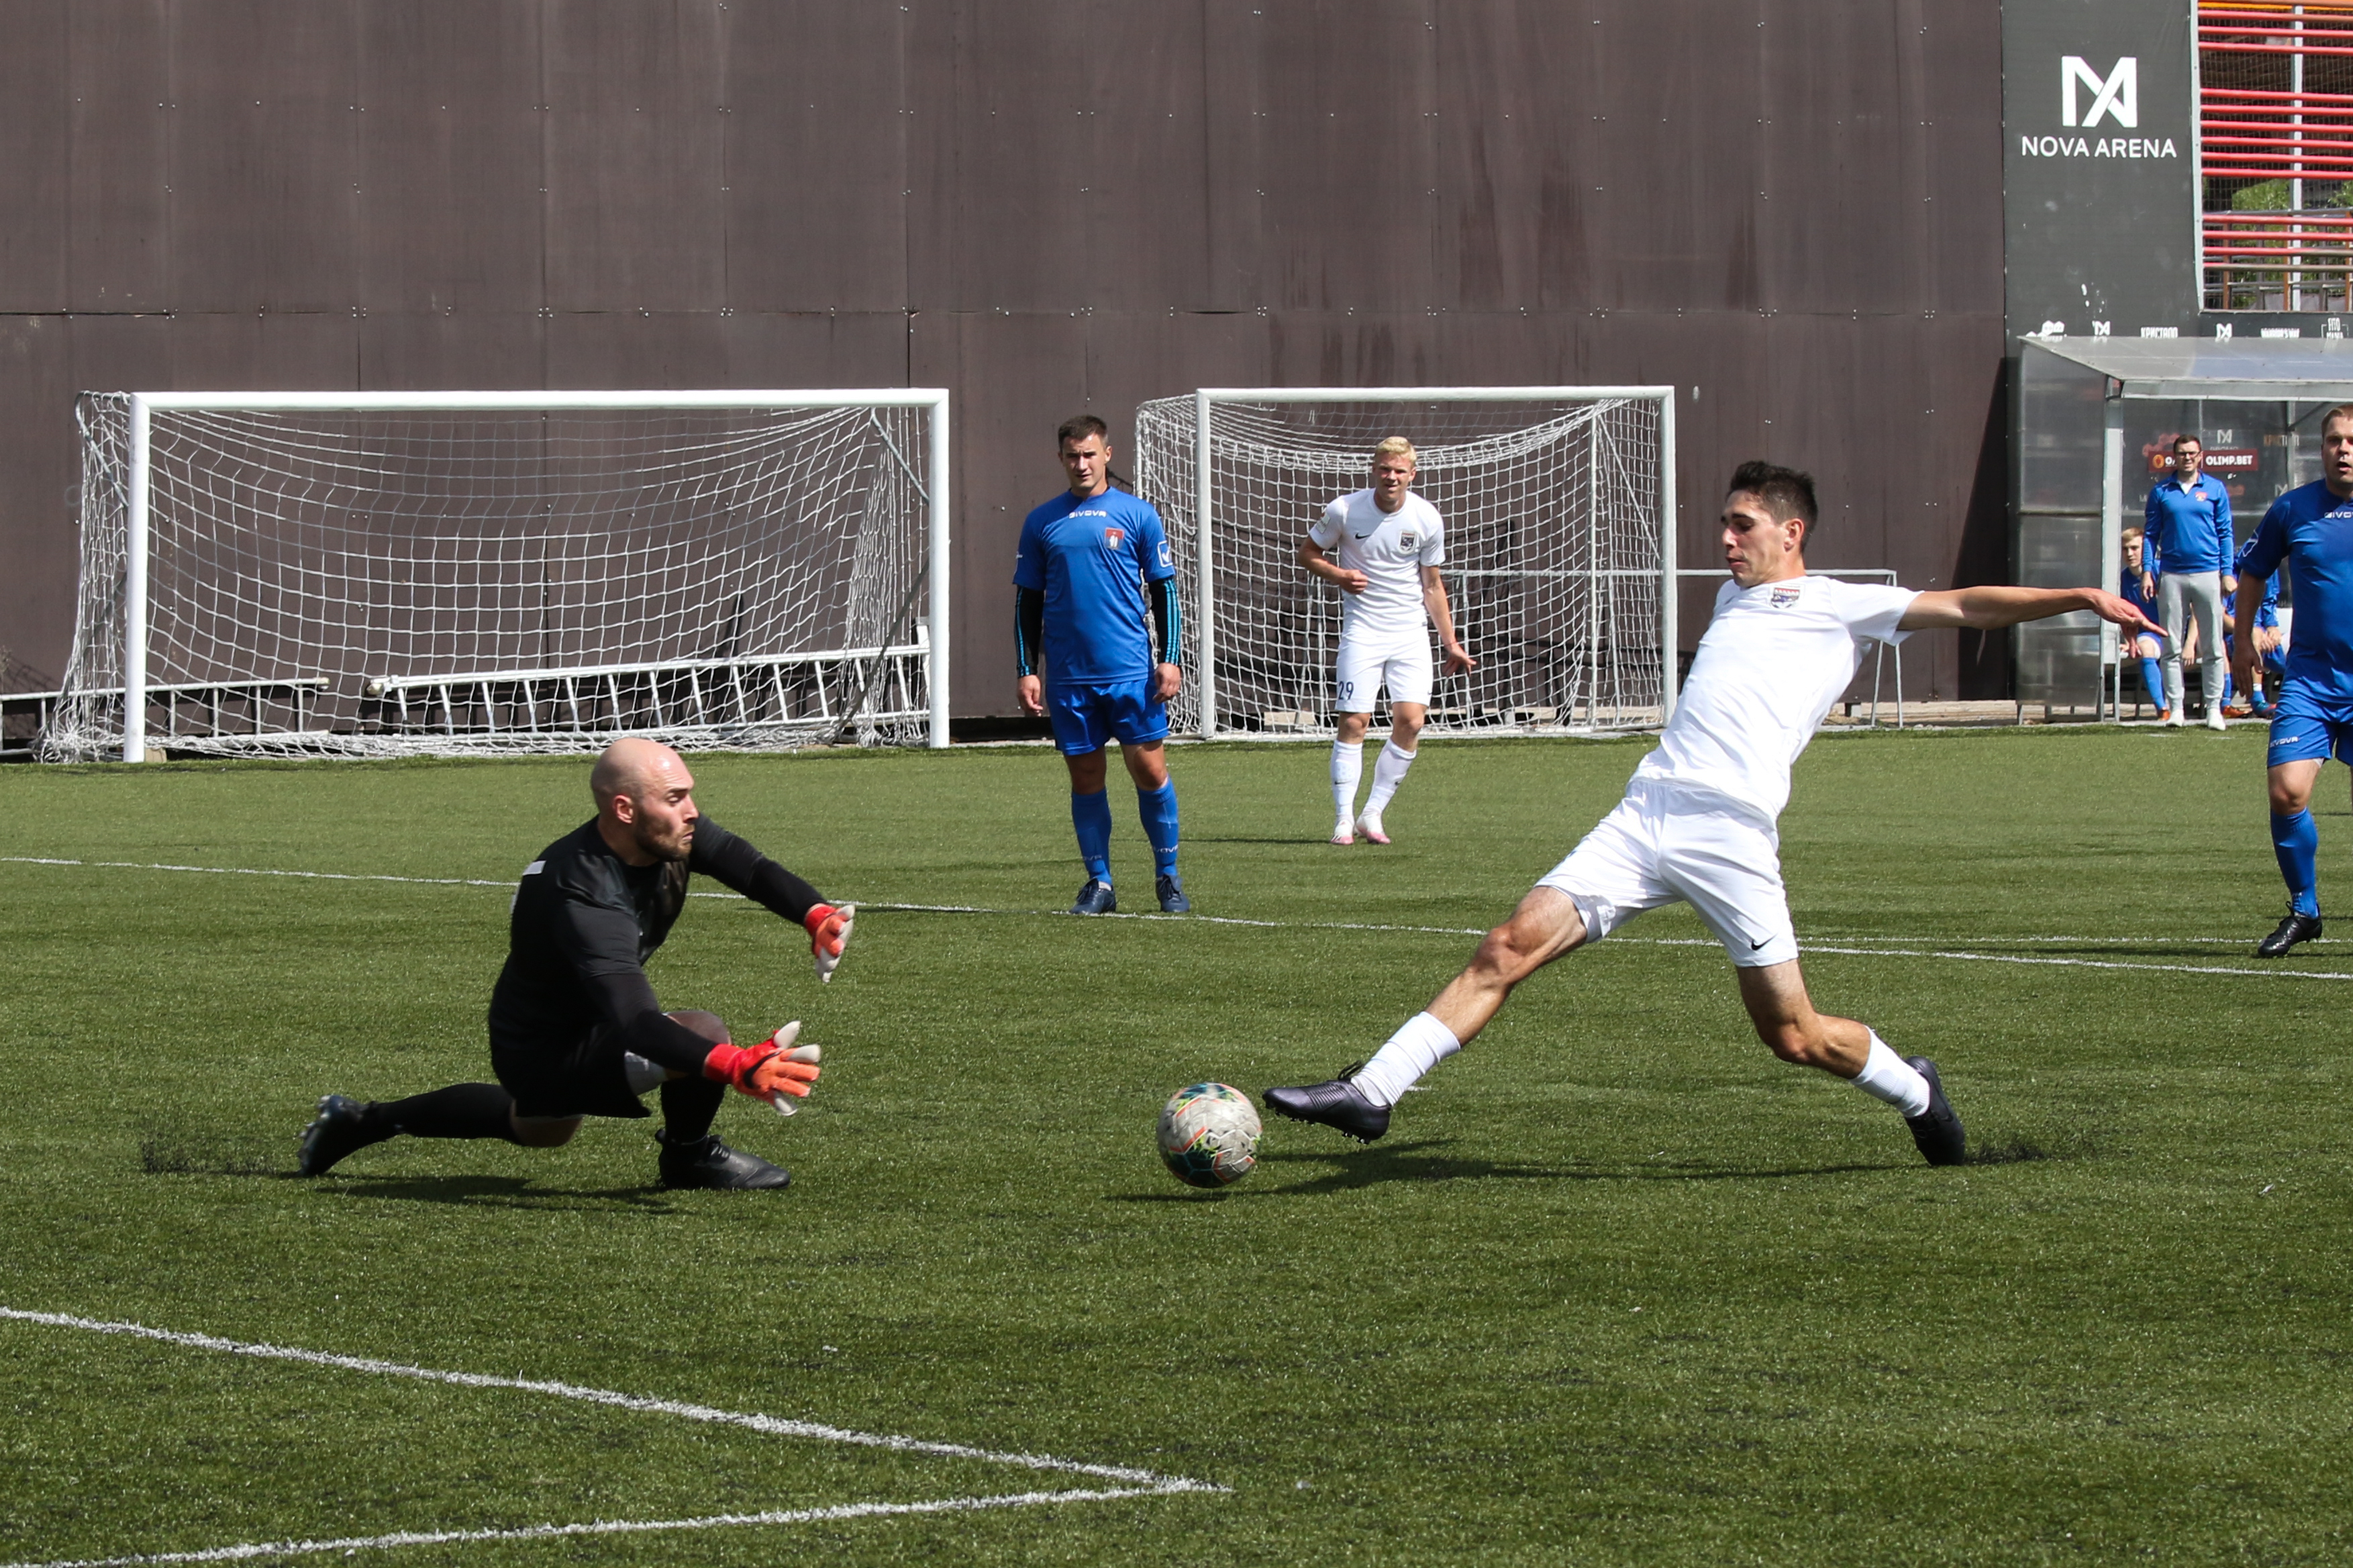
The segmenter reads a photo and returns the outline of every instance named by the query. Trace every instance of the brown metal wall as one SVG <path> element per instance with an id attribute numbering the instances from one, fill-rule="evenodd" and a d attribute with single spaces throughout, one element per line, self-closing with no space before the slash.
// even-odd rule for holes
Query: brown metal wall
<path id="1" fill-rule="evenodd" d="M 1684 557 L 1708 563 L 1716 488 L 1736 461 L 1757 454 L 1813 468 L 1828 501 L 1816 563 L 1893 565 L 1915 587 L 2000 577 L 2004 569 L 1999 11 L 1957 0 L 937 0 L 823 5 L 791 0 L 0 0 L 0 643 L 55 675 L 70 633 L 76 389 L 948 385 L 958 395 L 957 711 L 1009 711 L 1007 579 L 1020 514 L 1059 488 L 1051 426 L 1085 407 L 1125 428 L 1136 403 L 1206 384 L 1636 382 L 1679 385 Z M 1910 662 L 1915 693 L 1998 690 L 2006 672 L 1948 638 Z M 1694 637 L 1707 596 L 1693 589 L 1684 616 Z"/>

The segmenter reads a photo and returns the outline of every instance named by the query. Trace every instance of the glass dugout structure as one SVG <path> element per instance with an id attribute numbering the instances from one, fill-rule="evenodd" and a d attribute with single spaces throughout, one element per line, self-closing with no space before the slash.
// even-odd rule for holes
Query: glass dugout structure
<path id="1" fill-rule="evenodd" d="M 2024 339 L 2021 359 L 2013 547 L 2016 582 L 2033 586 L 2118 585 L 2124 528 L 2140 523 L 2150 487 L 2169 469 L 2170 445 L 2177 433 L 2196 433 L 2206 449 L 2206 468 L 2230 489 L 2236 542 L 2243 543 L 2279 493 L 2319 478 L 2319 422 L 2327 409 L 2353 400 L 2353 342 L 2342 339 L 2079 338 L 2033 336 Z M 2085 611 L 2013 628 L 2017 701 L 2118 715 L 2121 691 L 2117 629 Z M 2293 604 L 2293 583 L 2283 581 L 2282 609 Z"/>

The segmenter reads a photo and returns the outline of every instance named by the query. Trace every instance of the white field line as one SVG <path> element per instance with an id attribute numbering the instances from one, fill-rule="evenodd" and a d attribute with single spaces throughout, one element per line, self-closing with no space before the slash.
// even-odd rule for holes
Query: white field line
<path id="1" fill-rule="evenodd" d="M 1927 947 L 1935 937 L 1870 937 L 1871 947 L 1800 942 L 1803 952 L 1873 958 L 1903 958 L 2312 981 L 2353 981 L 2353 973 L 2035 956 Z M 0 858 L 0 863 L 463 887 L 510 888 L 512 883 L 475 879 L 431 879 L 386 875 L 105 861 L 19 856 Z M 1164 921 L 1277 930 L 1357 931 L 1375 932 L 1482 936 L 1485 929 L 1367 922 L 1279 921 L 1198 914 L 1163 915 L 1148 912 L 1122 912 L 1087 919 Z M 2191 942 L 2205 945 L 2244 945 L 2245 936 L 2194 936 L 2155 934 L 2147 936 L 2088 936 L 2042 935 L 1998 938 L 2001 945 L 2101 943 Z M 1060 916 L 1067 910 L 857 900 L 860 911 L 951 913 L 1014 917 Z M 1662 939 L 1618 936 L 1614 941 L 1648 945 L 1712 947 L 1717 944 L 1705 939 Z M 743 900 L 733 892 L 702 892 L 691 897 Z"/>
<path id="2" fill-rule="evenodd" d="M 545 1381 L 457 1372 L 272 1344 L 239 1342 L 205 1334 L 165 1330 L 131 1322 L 101 1321 L 0 1306 L 0 1319 L 156 1341 L 180 1346 L 472 1388 L 510 1389 L 613 1407 L 746 1428 L 766 1434 L 1082 1475 L 1157 1488 L 1222 1490 L 1211 1485 L 1139 1468 L 1098 1465 L 1049 1456 L 1006 1452 L 892 1435 L 866 1433 L 828 1426 Z"/>
<path id="3" fill-rule="evenodd" d="M 1163 1496 L 1185 1491 L 1224 1490 L 1196 1483 L 1174 1482 L 1150 1487 L 982 1496 L 911 1502 L 880 1502 L 659 1521 L 603 1521 L 494 1529 L 395 1532 L 373 1536 L 243 1543 L 195 1551 L 0 1565 L 4 1568 L 132 1568 L 135 1565 L 223 1563 L 409 1546 L 705 1530 L 726 1527 L 786 1525 L 897 1515 L 917 1515 Z"/>
<path id="4" fill-rule="evenodd" d="M 909 1502 L 878 1502 L 661 1521 L 603 1521 L 506 1528 L 394 1533 L 328 1540 L 241 1543 L 196 1551 L 6 1564 L 0 1568 L 128 1568 L 131 1564 L 198 1563 L 418 1545 L 788 1524 L 891 1515 L 924 1514 L 1230 1490 L 1216 1483 L 1145 1470 L 849 1429 L 552 1382 L 472 1373 L 157 1328 L 136 1323 L 0 1307 L 0 1320 L 151 1340 L 184 1347 L 474 1388 L 511 1389 L 633 1411 L 747 1428 L 760 1433 L 1089 1476 L 1132 1484 L 1120 1488 L 965 1497 Z"/>

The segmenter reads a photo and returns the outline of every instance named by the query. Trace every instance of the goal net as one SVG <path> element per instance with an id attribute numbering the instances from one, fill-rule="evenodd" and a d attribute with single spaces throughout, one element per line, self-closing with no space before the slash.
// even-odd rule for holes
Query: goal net
<path id="1" fill-rule="evenodd" d="M 51 758 L 142 757 L 150 747 L 216 754 L 355 756 L 593 751 L 627 733 L 702 747 L 777 749 L 828 741 L 946 744 L 946 394 L 941 391 L 336 395 L 86 394 L 79 407 L 83 443 L 79 602 L 65 689 L 41 752 Z"/>
<path id="2" fill-rule="evenodd" d="M 1428 720 L 1440 731 L 1622 729 L 1661 723 L 1672 700 L 1672 389 L 1543 387 L 1209 391 L 1143 404 L 1135 428 L 1137 488 L 1164 515 L 1188 612 L 1188 679 L 1171 718 L 1174 728 L 1198 733 L 1324 734 L 1334 727 L 1332 678 L 1341 624 L 1341 594 L 1301 567 L 1295 551 L 1331 499 L 1368 486 L 1372 448 L 1384 437 L 1402 435 L 1418 448 L 1417 490 L 1444 519 L 1445 584 L 1460 637 L 1478 668 L 1438 679 Z"/>

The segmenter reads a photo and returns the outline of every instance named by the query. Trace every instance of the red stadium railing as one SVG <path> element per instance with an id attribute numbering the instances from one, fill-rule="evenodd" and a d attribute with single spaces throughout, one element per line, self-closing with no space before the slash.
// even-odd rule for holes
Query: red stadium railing
<path id="1" fill-rule="evenodd" d="M 2200 245 L 2207 309 L 2353 311 L 2353 0 L 2205 0 L 2196 10 L 2200 55 L 2199 171 L 2202 188 Z"/>

